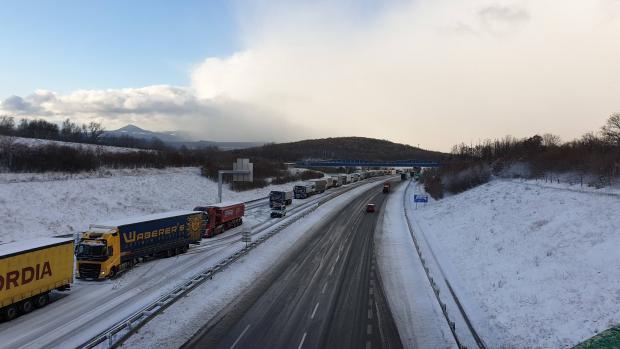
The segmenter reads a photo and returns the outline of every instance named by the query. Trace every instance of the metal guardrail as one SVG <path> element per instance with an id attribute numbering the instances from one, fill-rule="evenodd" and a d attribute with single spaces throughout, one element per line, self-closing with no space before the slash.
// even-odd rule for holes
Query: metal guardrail
<path id="1" fill-rule="evenodd" d="M 447 309 L 447 304 L 441 301 L 440 290 L 431 274 L 431 271 L 423 255 L 417 238 L 415 234 L 406 208 L 407 202 L 407 192 L 412 182 L 411 180 L 407 185 L 407 187 L 403 196 L 403 208 L 408 228 L 418 255 L 421 261 L 424 270 L 434 292 L 436 299 L 440 305 L 443 314 L 447 322 L 458 347 L 462 349 L 468 349 L 460 341 L 456 332 L 456 323 L 450 319 Z M 440 277 L 441 277 L 447 286 L 451 296 L 467 326 L 469 331 L 480 349 L 485 349 L 487 348 L 483 340 L 477 333 L 465 311 L 458 297 L 455 293 L 451 285 L 443 273 Z"/>

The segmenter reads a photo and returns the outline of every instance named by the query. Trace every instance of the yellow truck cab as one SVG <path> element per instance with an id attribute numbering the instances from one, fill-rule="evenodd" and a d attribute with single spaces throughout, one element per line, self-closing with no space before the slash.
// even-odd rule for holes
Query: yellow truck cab
<path id="1" fill-rule="evenodd" d="M 120 243 L 119 234 L 116 228 L 109 229 L 95 225 L 91 225 L 88 231 L 81 234 L 79 243 L 76 247 L 76 257 L 78 265 L 77 278 L 99 278 L 112 277 L 121 270 L 120 253 Z"/>

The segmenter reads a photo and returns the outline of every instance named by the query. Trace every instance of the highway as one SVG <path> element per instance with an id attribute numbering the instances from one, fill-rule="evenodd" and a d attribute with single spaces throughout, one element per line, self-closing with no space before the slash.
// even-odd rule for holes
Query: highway
<path id="1" fill-rule="evenodd" d="M 402 348 L 399 336 L 381 287 L 380 276 L 374 262 L 373 235 L 387 196 L 381 192 L 381 187 L 375 187 L 357 198 L 345 208 L 317 227 L 306 244 L 297 246 L 288 254 L 253 287 L 219 313 L 185 344 L 184 348 L 342 348 Z M 377 207 L 377 213 L 365 213 L 366 203 L 374 203 Z"/>

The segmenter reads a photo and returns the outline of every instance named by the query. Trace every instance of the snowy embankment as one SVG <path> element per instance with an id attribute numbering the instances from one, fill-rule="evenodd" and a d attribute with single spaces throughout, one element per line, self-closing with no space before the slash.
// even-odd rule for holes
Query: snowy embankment
<path id="1" fill-rule="evenodd" d="M 154 151 L 151 150 L 132 148 L 112 146 L 91 144 L 70 142 L 59 141 L 43 139 L 31 138 L 16 137 L 0 136 L 0 142 L 6 143 L 9 142 L 18 145 L 24 145 L 30 147 L 40 147 L 48 145 L 63 146 L 79 149 L 90 150 L 90 151 L 110 153 L 128 153 L 142 151 Z"/>
<path id="2" fill-rule="evenodd" d="M 104 170 L 77 176 L 58 174 L 43 175 L 13 174 L 0 175 L 0 243 L 4 243 L 24 239 L 76 233 L 87 229 L 89 224 L 107 220 L 180 209 L 191 209 L 196 206 L 212 203 L 217 200 L 217 183 L 201 176 L 199 168 L 173 168 L 162 170 L 150 169 L 128 170 Z M 291 189 L 295 182 L 241 192 L 229 191 L 226 185 L 223 190 L 223 201 L 246 201 L 267 196 L 270 190 Z"/>
<path id="3" fill-rule="evenodd" d="M 407 184 L 400 184 L 389 196 L 384 210 L 382 222 L 376 232 L 375 236 L 376 256 L 382 283 L 404 348 L 458 348 L 440 308 L 416 251 L 403 211 L 403 197 Z"/>
<path id="4" fill-rule="evenodd" d="M 411 189 L 408 207 L 416 234 L 423 234 L 429 242 L 445 273 L 472 319 L 475 327 L 489 348 L 568 348 L 607 328 L 620 323 L 620 267 L 620 196 L 608 193 L 582 191 L 580 186 L 556 185 L 547 188 L 544 183 L 496 180 L 463 193 L 414 208 L 410 203 L 415 192 L 421 192 L 421 188 Z"/>

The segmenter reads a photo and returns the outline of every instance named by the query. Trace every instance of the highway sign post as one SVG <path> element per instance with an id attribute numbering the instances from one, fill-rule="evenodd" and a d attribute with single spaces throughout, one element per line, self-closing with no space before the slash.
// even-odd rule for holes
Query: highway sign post
<path id="1" fill-rule="evenodd" d="M 249 159 L 238 158 L 236 162 L 233 165 L 233 170 L 218 170 L 218 202 L 221 203 L 222 201 L 222 179 L 224 174 L 233 174 L 233 181 L 249 182 L 253 182 L 253 163 L 249 162 Z"/>

